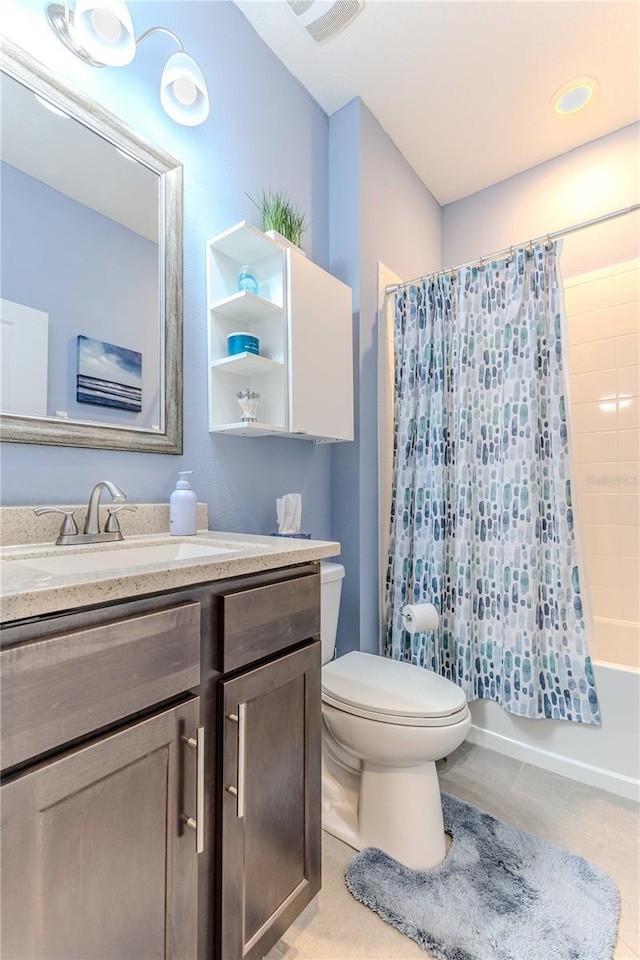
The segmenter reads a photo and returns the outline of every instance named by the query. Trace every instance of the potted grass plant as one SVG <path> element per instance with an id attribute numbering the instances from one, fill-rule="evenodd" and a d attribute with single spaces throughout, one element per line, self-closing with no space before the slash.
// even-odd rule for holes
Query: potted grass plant
<path id="1" fill-rule="evenodd" d="M 261 217 L 261 229 L 270 237 L 286 246 L 291 245 L 301 250 L 302 237 L 307 227 L 305 214 L 293 203 L 287 194 L 269 189 L 268 191 L 263 190 L 258 199 L 248 196 L 258 209 Z"/>

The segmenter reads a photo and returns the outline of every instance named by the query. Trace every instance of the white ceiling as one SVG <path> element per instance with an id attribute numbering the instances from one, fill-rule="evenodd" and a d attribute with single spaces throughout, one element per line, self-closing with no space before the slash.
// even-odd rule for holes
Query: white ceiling
<path id="1" fill-rule="evenodd" d="M 322 46 L 314 43 L 284 0 L 236 0 L 237 5 L 268 45 L 329 115 L 359 95 L 441 205 L 459 199 L 640 119 L 640 3 L 614 0 L 505 0 L 366 0 L 365 8 L 348 27 Z M 558 117 L 549 105 L 553 93 L 567 81 L 579 75 L 596 76 L 598 92 L 586 109 L 570 117 Z"/>

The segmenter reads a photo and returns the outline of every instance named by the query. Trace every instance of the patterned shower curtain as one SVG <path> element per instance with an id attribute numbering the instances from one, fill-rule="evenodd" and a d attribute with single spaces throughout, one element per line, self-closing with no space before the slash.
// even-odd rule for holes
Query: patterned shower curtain
<path id="1" fill-rule="evenodd" d="M 400 291 L 396 300 L 395 331 L 394 461 L 390 550 L 386 584 L 386 655 L 430 668 L 462 686 L 468 699 L 493 699 L 513 714 L 597 724 L 600 717 L 586 635 L 571 491 L 571 464 L 567 416 L 569 400 L 565 385 L 562 294 L 555 246 L 542 244 L 480 267 L 463 268 L 454 276 L 439 276 Z M 405 603 L 434 602 L 441 616 L 437 631 L 408 635 L 400 615 Z"/>

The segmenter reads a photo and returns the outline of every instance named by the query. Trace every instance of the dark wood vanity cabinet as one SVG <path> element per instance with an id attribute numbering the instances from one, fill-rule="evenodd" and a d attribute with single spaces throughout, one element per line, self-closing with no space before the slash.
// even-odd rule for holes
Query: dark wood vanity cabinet
<path id="1" fill-rule="evenodd" d="M 254 960 L 263 957 L 319 889 L 321 821 L 320 582 L 318 564 L 308 564 L 5 625 L 0 650 L 2 731 L 0 953 L 4 960 Z"/>
<path id="2" fill-rule="evenodd" d="M 320 766 L 317 745 L 320 734 L 319 646 L 318 642 L 223 682 L 222 757 L 223 769 L 220 859 L 221 898 L 220 929 L 222 958 L 263 957 L 320 888 Z"/>
<path id="3" fill-rule="evenodd" d="M 184 735 L 194 736 L 198 725 L 199 699 L 192 699 L 44 763 L 2 786 L 0 793 L 2 828 L 2 957 L 6 960 L 124 960 L 168 959 L 195 960 L 197 953 L 197 856 L 193 832 L 185 826 L 182 816 L 195 816 L 195 764 Z"/>
<path id="4" fill-rule="evenodd" d="M 218 716 L 221 807 L 219 821 L 220 836 L 218 868 L 219 904 L 219 956 L 224 960 L 263 957 L 321 887 L 321 744 L 319 576 L 307 576 L 220 596 L 221 654 L 223 666 L 231 664 L 236 669 L 221 679 Z"/>
<path id="5" fill-rule="evenodd" d="M 6 645 L 1 650 L 3 779 L 0 789 L 1 844 L 0 953 L 4 960 L 197 960 L 198 857 L 196 832 L 192 828 L 205 811 L 198 761 L 204 747 L 200 725 L 200 699 L 188 692 L 200 679 L 200 603 L 175 603 L 164 609 L 95 623 L 92 614 L 62 616 L 4 630 Z M 20 644 L 21 635 L 30 633 L 33 638 Z"/>

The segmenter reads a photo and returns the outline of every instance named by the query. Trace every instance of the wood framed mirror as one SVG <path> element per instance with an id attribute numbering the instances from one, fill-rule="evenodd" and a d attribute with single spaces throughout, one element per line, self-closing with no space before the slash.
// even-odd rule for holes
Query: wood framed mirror
<path id="1" fill-rule="evenodd" d="M 183 166 L 95 102 L 65 85 L 48 69 L 6 38 L 0 43 L 2 203 L 2 287 L 0 291 L 0 436 L 3 441 L 178 454 L 182 453 L 182 290 Z"/>

